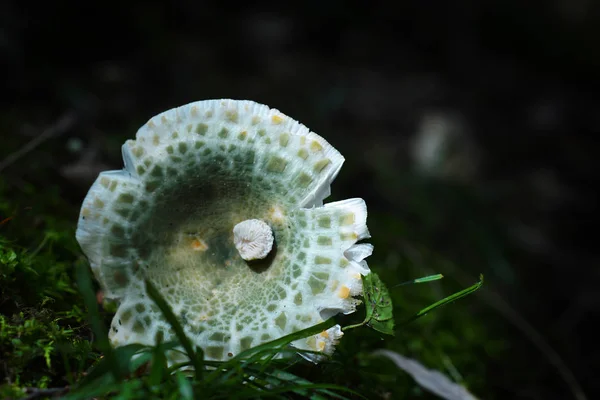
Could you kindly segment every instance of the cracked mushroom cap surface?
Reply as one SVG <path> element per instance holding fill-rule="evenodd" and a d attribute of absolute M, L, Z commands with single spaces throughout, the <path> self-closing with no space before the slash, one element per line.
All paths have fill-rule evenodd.
<path fill-rule="evenodd" d="M 370 272 L 364 259 L 372 253 L 372 245 L 356 242 L 369 237 L 366 224 L 367 210 L 363 200 L 358 198 L 322 204 L 344 160 L 340 153 L 321 137 L 277 110 L 251 101 L 209 100 L 193 103 L 169 110 L 150 119 L 122 148 L 125 169 L 101 173 L 88 192 L 81 209 L 76 237 L 107 297 L 121 302 L 110 328 L 110 341 L 115 346 L 137 343 L 147 344 L 176 339 L 173 332 L 145 291 L 144 278 L 152 282 L 172 308 L 190 339 L 204 350 L 206 359 L 225 360 L 246 349 L 314 325 L 338 313 L 353 313 L 359 301 L 353 297 L 362 294 L 362 276 Z M 297 348 L 331 354 L 342 333 L 337 325 L 319 334 L 292 343 Z"/>

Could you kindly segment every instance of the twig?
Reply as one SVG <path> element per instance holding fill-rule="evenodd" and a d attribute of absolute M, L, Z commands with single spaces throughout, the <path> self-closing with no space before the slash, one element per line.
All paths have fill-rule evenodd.
<path fill-rule="evenodd" d="M 46 389 L 30 387 L 32 388 L 25 388 L 25 392 L 29 395 L 26 397 L 22 398 L 22 400 L 31 400 L 39 397 L 46 396 L 52 396 L 65 393 L 69 390 L 69 386 L 61 388 L 44 388 Z"/>
<path fill-rule="evenodd" d="M 59 119 L 56 123 L 49 127 L 40 134 L 18 150 L 6 157 L 4 160 L 0 161 L 0 172 L 17 161 L 19 159 L 36 148 L 45 141 L 54 136 L 57 136 L 69 130 L 76 122 L 76 116 L 74 112 L 68 112 Z"/>

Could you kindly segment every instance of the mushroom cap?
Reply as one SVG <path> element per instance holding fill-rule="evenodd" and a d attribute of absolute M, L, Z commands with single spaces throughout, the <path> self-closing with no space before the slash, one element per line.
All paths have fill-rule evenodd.
<path fill-rule="evenodd" d="M 359 301 L 353 297 L 362 293 L 361 275 L 370 273 L 365 258 L 372 253 L 372 245 L 355 243 L 369 236 L 366 224 L 367 210 L 362 198 L 322 204 L 330 192 L 330 184 L 338 173 L 344 160 L 340 153 L 322 138 L 277 110 L 251 101 L 207 100 L 178 107 L 155 116 L 139 129 L 134 140 L 128 140 L 122 147 L 125 169 L 101 173 L 90 189 L 82 205 L 76 236 L 107 298 L 120 300 L 120 304 L 111 326 L 110 341 L 116 346 L 132 343 L 152 344 L 175 337 L 169 326 L 145 292 L 144 279 L 152 281 L 178 317 L 186 333 L 195 344 L 202 347 L 208 359 L 224 360 L 248 348 L 316 324 L 340 312 L 352 313 Z M 241 256 L 235 244 L 234 227 L 244 221 L 257 219 L 269 226 L 275 243 L 267 256 L 249 261 Z M 338 325 L 320 334 L 293 342 L 296 347 L 330 354 L 341 335 Z"/>

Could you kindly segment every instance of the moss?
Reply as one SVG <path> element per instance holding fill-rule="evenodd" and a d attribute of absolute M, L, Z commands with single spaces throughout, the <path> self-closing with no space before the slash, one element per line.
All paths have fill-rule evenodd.
<path fill-rule="evenodd" d="M 24 387 L 63 387 L 79 377 L 100 355 L 92 350 L 90 331 L 85 320 L 85 307 L 71 277 L 73 266 L 82 261 L 74 239 L 72 225 L 59 218 L 61 212 L 57 210 L 55 214 L 45 215 L 56 206 L 61 207 L 61 200 L 51 192 L 44 200 L 46 207 L 23 207 L 18 195 L 12 192 L 11 201 L 7 200 L 7 187 L 0 180 L 0 245 L 0 357 L 5 368 L 0 373 L 3 377 L 0 387 L 0 398 L 21 397 Z M 27 204 L 32 204 L 32 200 L 28 200 Z"/>

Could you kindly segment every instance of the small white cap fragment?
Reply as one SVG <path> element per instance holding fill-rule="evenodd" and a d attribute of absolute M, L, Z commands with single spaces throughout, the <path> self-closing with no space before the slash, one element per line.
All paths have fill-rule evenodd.
<path fill-rule="evenodd" d="M 249 219 L 241 222 L 234 226 L 233 230 L 234 236 L 234 243 L 241 257 L 245 260 L 250 261 L 260 259 L 264 259 L 270 252 L 273 246 L 274 239 L 271 227 L 261 220 L 255 219 Z"/>

